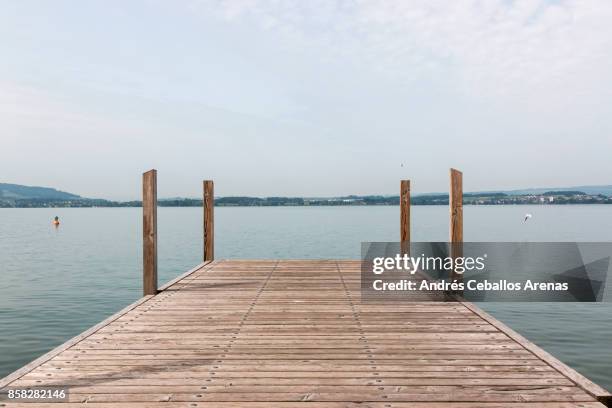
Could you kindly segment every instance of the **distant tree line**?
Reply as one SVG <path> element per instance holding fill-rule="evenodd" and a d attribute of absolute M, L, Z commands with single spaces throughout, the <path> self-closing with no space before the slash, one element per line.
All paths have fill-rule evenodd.
<path fill-rule="evenodd" d="M 252 207 L 275 206 L 314 206 L 399 205 L 399 196 L 390 196 L 374 195 L 362 196 L 351 195 L 342 197 L 328 198 L 270 197 L 265 198 L 241 196 L 215 198 L 215 205 L 221 207 Z M 612 204 L 612 198 L 601 194 L 595 195 L 590 195 L 580 191 L 550 191 L 540 194 L 533 194 L 511 195 L 504 193 L 467 193 L 463 194 L 464 204 L 471 205 L 503 205 L 526 204 Z M 141 201 L 115 201 L 100 199 L 88 199 L 79 197 L 74 199 L 57 199 L 39 198 L 17 199 L 0 199 L 0 208 L 56 208 L 60 207 L 71 208 L 96 207 L 142 207 Z M 447 194 L 414 195 L 411 199 L 411 205 L 448 205 L 449 199 Z M 182 198 L 175 199 L 163 199 L 158 201 L 159 207 L 202 207 L 202 199 Z"/>

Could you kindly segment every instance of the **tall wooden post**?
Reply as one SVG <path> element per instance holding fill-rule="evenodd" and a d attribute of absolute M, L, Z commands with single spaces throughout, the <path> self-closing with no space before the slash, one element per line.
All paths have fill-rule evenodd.
<path fill-rule="evenodd" d="M 409 253 L 410 237 L 410 180 L 401 180 L 400 187 L 400 244 L 402 253 Z"/>
<path fill-rule="evenodd" d="M 450 189 L 449 198 L 450 220 L 450 254 L 453 259 L 455 259 L 463 256 L 463 197 L 462 176 L 462 172 L 451 168 L 450 171 Z M 452 280 L 463 281 L 463 275 L 454 271 L 449 277 Z M 459 291 L 457 294 L 461 295 L 463 291 Z"/>
<path fill-rule="evenodd" d="M 204 261 L 212 261 L 214 258 L 214 184 L 212 180 L 204 180 L 203 185 L 203 210 L 204 214 L 203 227 L 203 247 L 203 257 Z"/>
<path fill-rule="evenodd" d="M 142 199 L 143 215 L 143 292 L 145 296 L 156 294 L 158 289 L 157 266 L 157 171 L 153 169 L 143 174 L 143 195 Z"/>
<path fill-rule="evenodd" d="M 462 180 L 462 172 L 451 168 L 450 171 L 450 192 L 449 196 L 450 218 L 450 243 L 463 242 L 463 203 Z"/>

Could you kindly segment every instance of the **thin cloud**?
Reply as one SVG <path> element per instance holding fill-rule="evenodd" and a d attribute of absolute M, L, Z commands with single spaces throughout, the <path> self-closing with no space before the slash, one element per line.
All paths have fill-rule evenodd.
<path fill-rule="evenodd" d="M 257 24 L 264 30 L 272 30 L 285 38 L 289 47 L 315 48 L 322 54 L 322 58 L 352 57 L 371 67 L 406 80 L 442 75 L 452 75 L 459 79 L 456 84 L 460 91 L 481 93 L 485 96 L 523 97 L 541 89 L 542 104 L 558 102 L 561 87 L 573 92 L 596 92 L 601 88 L 593 85 L 600 81 L 609 84 L 607 73 L 612 65 L 612 2 L 595 0 L 583 1 L 437 1 L 361 1 L 353 2 L 252 0 L 248 1 L 223 1 L 208 10 L 219 18 L 233 24 L 249 22 Z"/>

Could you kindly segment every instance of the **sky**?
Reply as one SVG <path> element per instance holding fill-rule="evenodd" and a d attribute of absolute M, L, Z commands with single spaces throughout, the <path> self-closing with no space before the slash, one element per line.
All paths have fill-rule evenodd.
<path fill-rule="evenodd" d="M 612 183 L 612 3 L 608 0 L 547 1 L 390 0 L 386 1 L 274 0 L 228 1 L 17 1 L 0 3 L 0 182 L 53 187 L 85 196 L 123 200 L 140 198 L 142 171 L 157 168 L 159 197 L 200 196 L 202 179 L 215 179 L 215 195 L 288 196 L 334 196 L 348 194 L 398 194 L 400 178 L 411 179 L 412 194 L 448 191 L 448 168 L 463 170 L 465 191 Z"/>

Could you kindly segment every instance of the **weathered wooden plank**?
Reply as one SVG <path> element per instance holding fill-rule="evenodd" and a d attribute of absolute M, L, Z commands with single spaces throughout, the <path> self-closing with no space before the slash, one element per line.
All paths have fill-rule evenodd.
<path fill-rule="evenodd" d="M 339 363 L 335 361 L 305 364 L 298 361 L 292 364 L 268 362 L 256 364 L 258 362 L 223 362 L 223 371 L 254 371 L 297 372 L 306 371 L 310 372 L 321 371 L 339 371 L 362 372 L 376 370 L 380 372 L 394 371 L 429 372 L 503 372 L 511 373 L 518 372 L 536 372 L 555 373 L 555 377 L 560 376 L 555 370 L 548 366 L 500 365 L 422 365 L 379 363 L 375 365 L 367 364 L 351 364 Z M 41 372 L 96 373 L 117 373 L 124 365 L 114 363 L 107 365 L 68 364 L 45 364 L 37 371 Z M 163 366 L 166 370 L 182 368 L 191 371 L 207 371 L 218 368 L 218 363 L 214 360 L 200 364 L 185 364 L 181 363 L 173 365 L 165 362 Z M 131 365 L 132 369 L 153 370 L 152 364 Z"/>
<path fill-rule="evenodd" d="M 112 358 L 126 360 L 149 360 L 153 359 L 168 360 L 189 360 L 196 361 L 201 360 L 218 359 L 222 357 L 225 361 L 230 360 L 309 360 L 313 359 L 326 360 L 373 360 L 370 355 L 363 353 L 341 354 L 334 353 L 322 354 L 311 353 L 273 354 L 236 354 L 199 352 L 195 351 L 187 352 L 159 352 L 145 351 L 138 353 L 113 353 L 112 351 L 91 353 L 84 354 L 82 350 L 68 350 L 55 358 L 58 360 L 72 360 L 76 359 L 80 361 L 91 360 L 107 360 Z M 376 354 L 376 361 L 387 360 L 407 360 L 411 358 L 416 359 L 472 359 L 509 360 L 513 361 L 518 360 L 532 359 L 538 361 L 540 360 L 528 352 L 524 351 L 520 353 L 513 351 L 501 353 L 497 352 L 493 353 L 481 350 L 477 353 L 467 353 L 463 351 L 456 353 L 439 353 L 435 351 L 420 351 L 416 353 L 396 354 Z"/>
<path fill-rule="evenodd" d="M 70 402 L 80 402 L 88 404 L 92 402 L 141 402 L 148 397 L 150 401 L 176 401 L 227 402 L 258 401 L 281 402 L 302 402 L 325 401 L 333 402 L 358 401 L 394 401 L 411 402 L 424 401 L 431 402 L 435 401 L 444 402 L 470 402 L 477 400 L 491 402 L 542 402 L 551 401 L 550 393 L 555 393 L 555 401 L 568 402 L 589 402 L 581 391 L 569 392 L 562 392 L 561 387 L 538 388 L 538 392 L 530 392 L 524 389 L 510 394 L 507 390 L 478 392 L 464 389 L 455 393 L 441 393 L 437 392 L 421 393 L 389 393 L 367 390 L 360 392 L 343 393 L 325 392 L 252 392 L 210 393 L 205 390 L 198 394 L 154 394 L 150 395 L 142 394 L 87 394 L 82 396 L 70 394 Z"/>
<path fill-rule="evenodd" d="M 571 402 L 482 402 L 395 402 L 377 402 L 373 401 L 363 402 L 353 402 L 349 401 L 333 402 L 307 401 L 309 408 L 432 408 L 553 408 L 599 408 L 603 406 L 596 402 L 582 402 L 578 404 Z M 250 401 L 210 402 L 175 402 L 171 401 L 155 402 L 88 402 L 86 407 L 111 408 L 304 408 L 304 402 L 293 402 L 289 401 L 277 402 L 273 401 L 259 402 Z M 38 403 L 36 407 L 45 408 L 58 408 L 57 403 Z M 32 404 L 26 403 L 13 403 L 10 407 L 19 408 L 32 408 Z M 77 402 L 62 404 L 67 408 L 83 407 L 83 403 Z"/>

